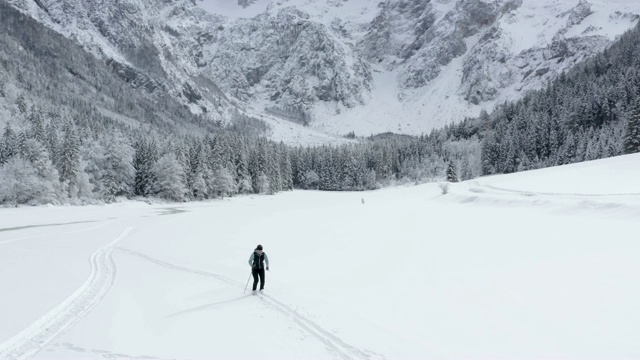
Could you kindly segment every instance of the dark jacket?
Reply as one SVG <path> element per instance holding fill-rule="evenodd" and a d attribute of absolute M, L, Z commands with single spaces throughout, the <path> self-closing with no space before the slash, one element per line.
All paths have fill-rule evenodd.
<path fill-rule="evenodd" d="M 269 260 L 267 255 L 264 251 L 260 256 L 255 250 L 251 255 L 249 259 L 249 265 L 253 268 L 260 269 L 264 269 L 265 267 L 265 262 L 267 269 L 269 266 Z"/>

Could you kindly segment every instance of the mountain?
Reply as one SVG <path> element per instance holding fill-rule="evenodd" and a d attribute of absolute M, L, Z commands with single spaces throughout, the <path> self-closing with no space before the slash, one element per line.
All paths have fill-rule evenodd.
<path fill-rule="evenodd" d="M 98 58 L 105 61 L 124 80 L 151 93 L 165 91 L 189 106 L 194 113 L 212 112 L 211 117 L 217 119 L 227 115 L 232 106 L 224 94 L 220 92 L 210 80 L 199 76 L 197 71 L 200 57 L 199 51 L 216 24 L 216 17 L 190 7 L 183 1 L 155 1 L 147 2 L 125 1 L 46 0 L 8 0 L 15 6 L 41 22 L 80 44 Z"/>
<path fill-rule="evenodd" d="M 78 43 L 107 64 L 127 82 L 147 92 L 165 92 L 197 114 L 213 121 L 227 121 L 236 110 L 258 117 L 279 129 L 287 129 L 289 138 L 311 130 L 293 123 L 307 124 L 319 131 L 342 135 L 353 131 L 357 135 L 391 132 L 418 134 L 487 110 L 504 101 L 518 98 L 528 90 L 540 88 L 579 61 L 602 50 L 618 36 L 638 22 L 640 4 L 619 0 L 564 1 L 544 0 L 282 0 L 275 2 L 267 0 L 170 0 L 142 2 L 135 1 L 59 0 L 7 0 L 15 7 Z"/>
<path fill-rule="evenodd" d="M 483 109 L 489 111 L 505 100 L 517 99 L 528 90 L 538 89 L 578 62 L 601 51 L 617 37 L 637 23 L 640 3 L 611 0 L 576 1 L 486 0 L 461 1 L 450 0 L 322 1 L 286 0 L 277 2 L 259 1 L 234 7 L 226 1 L 214 0 L 199 3 L 209 11 L 226 16 L 228 22 L 226 36 L 231 36 L 241 63 L 251 69 L 250 58 L 271 58 L 272 54 L 283 54 L 276 48 L 263 49 L 247 46 L 254 37 L 251 29 L 263 36 L 270 35 L 268 22 L 303 28 L 295 44 L 308 43 L 313 37 L 309 34 L 329 34 L 330 44 L 314 53 L 307 51 L 284 57 L 282 63 L 291 66 L 292 61 L 303 66 L 294 67 L 299 76 L 290 88 L 300 96 L 290 99 L 290 90 L 282 91 L 280 84 L 266 71 L 261 71 L 265 76 L 246 91 L 247 98 L 259 107 L 275 102 L 281 106 L 301 107 L 310 113 L 312 126 L 339 134 L 354 130 L 359 135 L 389 131 L 412 134 L 421 133 L 468 116 L 477 116 Z M 346 74 L 362 74 L 358 82 L 334 76 L 322 70 L 342 69 L 339 61 L 325 60 L 326 48 L 345 50 L 344 57 L 351 66 Z M 307 72 L 305 56 L 326 65 L 315 72 Z M 324 96 L 327 83 L 334 87 L 333 98 Z M 227 82 L 220 85 L 227 91 L 235 91 Z M 281 31 L 270 36 L 285 36 Z M 221 60 L 214 55 L 214 63 Z"/>
<path fill-rule="evenodd" d="M 0 2 L 0 127 L 11 126 L 18 129 L 28 128 L 36 118 L 61 123 L 72 120 L 89 125 L 95 129 L 104 129 L 113 126 L 130 133 L 137 131 L 147 134 L 151 131 L 163 134 L 214 132 L 220 129 L 216 123 L 206 121 L 192 113 L 174 98 L 160 91 L 152 90 L 158 85 L 151 80 L 133 79 L 134 74 L 128 72 L 120 73 L 101 61 L 74 42 L 17 10 L 5 2 Z M 131 82 L 122 81 L 122 76 L 131 75 Z"/>

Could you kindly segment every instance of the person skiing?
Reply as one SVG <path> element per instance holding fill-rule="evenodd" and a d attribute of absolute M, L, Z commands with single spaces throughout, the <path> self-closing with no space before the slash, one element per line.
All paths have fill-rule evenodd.
<path fill-rule="evenodd" d="M 258 278 L 260 281 L 260 289 L 261 293 L 264 289 L 265 277 L 265 263 L 266 265 L 266 270 L 269 271 L 269 260 L 267 254 L 263 250 L 262 245 L 258 245 L 254 251 L 251 255 L 249 259 L 249 264 L 252 268 L 252 273 L 254 280 L 253 285 L 252 292 L 255 296 L 258 282 Z"/>

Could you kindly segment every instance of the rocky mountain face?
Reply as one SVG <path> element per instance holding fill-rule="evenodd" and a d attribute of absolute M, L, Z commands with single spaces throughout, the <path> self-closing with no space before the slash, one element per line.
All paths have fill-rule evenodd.
<path fill-rule="evenodd" d="M 6 0 L 26 13 L 77 42 L 110 65 L 124 80 L 146 91 L 166 91 L 197 113 L 204 113 L 215 120 L 224 120 L 234 108 L 259 112 L 274 108 L 289 118 L 303 117 L 311 120 L 310 125 L 339 135 L 355 130 L 358 135 L 388 131 L 418 133 L 489 110 L 497 103 L 516 98 L 528 90 L 537 89 L 582 59 L 602 50 L 616 37 L 637 23 L 640 4 L 621 0 L 560 1 L 546 0 L 240 0 L 151 0 Z"/>
<path fill-rule="evenodd" d="M 367 33 L 358 43 L 366 58 L 383 63 L 387 69 L 400 68 L 399 82 L 402 88 L 419 88 L 425 86 L 440 74 L 442 66 L 448 65 L 454 58 L 464 55 L 468 50 L 466 39 L 478 34 L 495 23 L 500 16 L 518 5 L 522 0 L 497 1 L 493 2 L 473 1 L 458 1 L 453 9 L 442 16 L 437 6 L 430 0 L 408 0 L 394 1 L 388 0 L 381 4 L 381 10 L 369 27 Z"/>
<path fill-rule="evenodd" d="M 637 23 L 639 6 L 614 1 L 597 3 L 597 17 L 593 8 L 594 4 L 584 0 L 562 4 L 550 1 L 514 0 L 437 1 L 433 0 L 388 0 L 381 3 L 376 17 L 367 27 L 367 33 L 358 40 L 359 52 L 371 62 L 380 64 L 385 70 L 397 73 L 398 96 L 405 113 L 421 108 L 444 119 L 443 123 L 457 120 L 464 116 L 475 115 L 482 109 L 491 109 L 496 102 L 516 98 L 527 90 L 537 89 L 579 61 L 604 49 L 615 37 Z M 437 93 L 435 98 L 425 99 L 422 95 L 441 83 L 433 84 L 438 77 L 455 84 L 448 93 Z M 444 98 L 454 97 L 459 106 L 433 107 Z"/>
<path fill-rule="evenodd" d="M 143 2 L 130 0 L 9 0 L 13 5 L 66 36 L 76 41 L 108 65 L 125 81 L 148 92 L 167 92 L 197 113 L 209 112 L 213 119 L 220 120 L 228 115 L 233 106 L 211 79 L 200 75 L 202 67 L 206 65 L 203 61 L 203 46 L 211 42 L 220 22 L 218 18 L 203 11 L 190 1 L 147 1 Z"/>
<path fill-rule="evenodd" d="M 306 111 L 318 102 L 332 102 L 348 107 L 353 107 L 364 103 L 364 96 L 371 88 L 371 71 L 368 63 L 355 53 L 354 48 L 347 43 L 338 41 L 330 29 L 317 22 L 311 20 L 308 14 L 291 6 L 270 14 L 265 13 L 250 19 L 240 19 L 224 29 L 217 35 L 216 48 L 211 54 L 209 74 L 226 91 L 232 94 L 235 98 L 245 101 L 263 99 L 283 107 L 295 110 Z"/>

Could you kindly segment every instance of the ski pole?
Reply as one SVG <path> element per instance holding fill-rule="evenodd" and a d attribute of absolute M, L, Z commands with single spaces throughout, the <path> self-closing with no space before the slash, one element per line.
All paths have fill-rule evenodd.
<path fill-rule="evenodd" d="M 247 283 L 243 292 L 243 294 L 246 293 L 246 290 L 248 286 L 250 278 L 251 278 L 252 273 L 251 272 L 247 281 Z"/>

